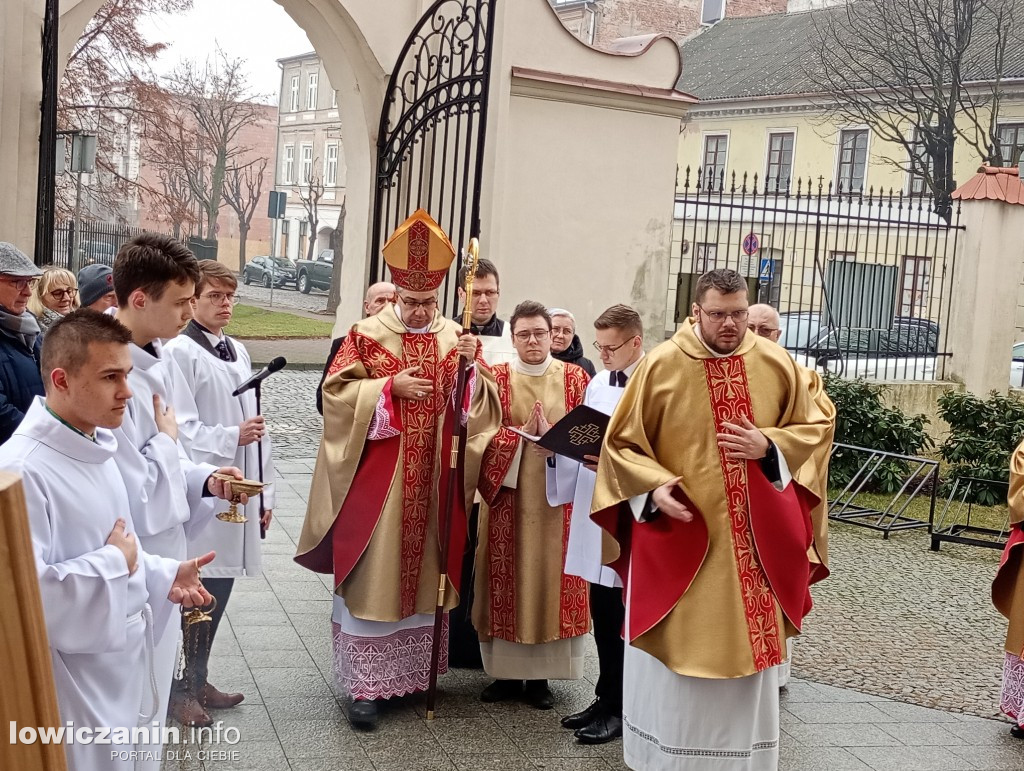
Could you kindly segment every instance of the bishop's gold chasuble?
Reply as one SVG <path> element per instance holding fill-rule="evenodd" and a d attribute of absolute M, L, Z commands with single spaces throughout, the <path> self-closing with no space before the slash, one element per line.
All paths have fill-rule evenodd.
<path fill-rule="evenodd" d="M 436 313 L 427 334 L 409 333 L 392 305 L 376 316 L 359 321 L 352 328 L 331 365 L 323 387 L 325 429 L 313 477 L 306 517 L 295 560 L 313 571 L 335 574 L 336 593 L 343 597 L 350 615 L 370 621 L 396 621 L 435 609 L 440 572 L 439 515 L 444 512 L 442 474 L 447 468 L 457 413 L 453 394 L 457 375 L 459 326 Z M 462 499 L 455 502 L 449 570 L 450 588 L 446 608 L 457 605 L 466 526 L 465 511 L 472 502 L 483 452 L 500 423 L 499 405 L 492 374 L 478 356 L 473 397 L 469 410 Z M 390 379 L 409 367 L 420 367 L 419 376 L 434 382 L 433 397 L 422 401 L 391 398 Z M 387 438 L 367 439 L 371 426 L 383 433 Z"/>
<path fill-rule="evenodd" d="M 531 375 L 516 371 L 514 364 L 498 364 L 493 369 L 502 408 L 502 426 L 484 456 L 479 489 L 486 504 L 481 509 L 474 596 L 473 621 L 483 643 L 493 639 L 519 644 L 538 645 L 585 635 L 590 629 L 587 584 L 583 579 L 563 573 L 571 515 L 571 505 L 550 507 L 546 497 L 545 459 L 521 445 L 524 440 L 506 427 L 525 425 L 536 401 L 543 405 L 545 416 L 551 424 L 582 403 L 589 376 L 578 366 L 552 360 L 543 375 Z M 516 457 L 520 457 L 517 478 L 508 479 Z M 529 673 L 518 676 L 529 680 Z"/>
<path fill-rule="evenodd" d="M 785 657 L 785 638 L 797 633 L 810 605 L 809 583 L 828 574 L 815 542 L 824 531 L 824 523 L 813 524 L 810 516 L 825 517 L 816 495 L 796 481 L 780 492 L 765 476 L 758 461 L 730 460 L 718 448 L 716 434 L 746 417 L 766 435 L 796 476 L 811 457 L 827 458 L 835 420 L 817 404 L 809 372 L 795 363 L 783 348 L 748 333 L 732 356 L 716 357 L 701 343 L 691 321 L 644 359 L 630 380 L 610 423 L 601 456 L 592 507 L 594 519 L 611 532 L 622 549 L 616 567 L 628 584 L 630 644 L 652 655 L 677 674 L 702 678 L 741 678 L 780 664 Z M 691 524 L 662 515 L 651 522 L 637 523 L 623 502 L 648 493 L 676 477 L 682 477 L 677 495 L 695 515 Z"/>

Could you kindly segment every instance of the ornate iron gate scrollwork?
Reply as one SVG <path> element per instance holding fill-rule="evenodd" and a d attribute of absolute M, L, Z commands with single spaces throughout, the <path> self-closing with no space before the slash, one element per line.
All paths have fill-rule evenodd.
<path fill-rule="evenodd" d="M 377 169 L 371 253 L 371 276 L 374 281 L 386 279 L 381 247 L 395 227 L 419 207 L 425 208 L 446 231 L 456 249 L 464 249 L 470 238 L 480 233 L 480 201 L 487 116 L 487 103 L 496 0 L 437 0 L 426 12 L 405 43 L 390 78 L 381 117 L 377 146 Z M 455 297 L 454 269 L 441 289 L 442 311 L 451 316 Z"/>

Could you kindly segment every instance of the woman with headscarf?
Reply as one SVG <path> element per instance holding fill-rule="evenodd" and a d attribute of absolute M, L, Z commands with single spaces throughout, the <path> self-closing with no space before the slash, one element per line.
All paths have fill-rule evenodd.
<path fill-rule="evenodd" d="M 54 323 L 79 307 L 78 292 L 78 285 L 74 274 L 67 270 L 55 267 L 48 267 L 43 272 L 28 302 L 28 310 L 37 318 L 42 335 Z"/>

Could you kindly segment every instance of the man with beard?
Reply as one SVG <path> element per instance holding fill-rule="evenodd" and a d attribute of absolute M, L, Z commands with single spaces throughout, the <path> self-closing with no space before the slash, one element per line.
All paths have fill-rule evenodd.
<path fill-rule="evenodd" d="M 702 771 L 712 765 L 721 771 L 773 771 L 778 768 L 779 732 L 778 675 L 785 653 L 785 639 L 798 633 L 811 604 L 808 586 L 828 573 L 815 554 L 810 513 L 818 498 L 792 477 L 830 437 L 834 422 L 815 404 L 805 371 L 782 349 L 747 333 L 748 293 L 745 279 L 733 270 L 714 270 L 699 278 L 691 317 L 672 338 L 654 349 L 636 369 L 610 422 L 597 471 L 592 515 L 615 537 L 621 551 L 615 565 L 625 584 L 626 605 L 623 721 L 625 762 L 632 768 L 662 771 Z"/>

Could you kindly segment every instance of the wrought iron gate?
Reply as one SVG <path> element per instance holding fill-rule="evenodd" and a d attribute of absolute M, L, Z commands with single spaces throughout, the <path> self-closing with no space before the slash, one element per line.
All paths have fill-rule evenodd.
<path fill-rule="evenodd" d="M 856 194 L 837 189 L 823 180 L 797 179 L 784 185 L 759 181 L 757 176 L 715 176 L 699 168 L 694 176 L 688 167 L 676 198 L 676 250 L 668 297 L 678 325 L 689 315 L 697 277 L 713 268 L 733 268 L 748 278 L 752 299 L 772 305 L 781 315 L 783 333 L 780 342 L 804 364 L 849 377 L 922 380 L 943 379 L 950 351 L 948 343 L 954 268 L 962 226 L 958 205 L 949 223 L 933 213 L 930 199 L 893 190 L 868 190 Z"/>
<path fill-rule="evenodd" d="M 463 249 L 470 238 L 480 234 L 480 206 L 490 69 L 496 0 L 437 0 L 426 12 L 403 46 L 389 81 L 379 127 L 377 147 L 377 169 L 371 253 L 371 278 L 384 281 L 386 268 L 381 257 L 381 247 L 397 225 L 422 206 L 444 228 L 457 250 Z M 455 297 L 454 275 L 458 262 L 441 289 L 442 310 L 451 316 Z"/>

